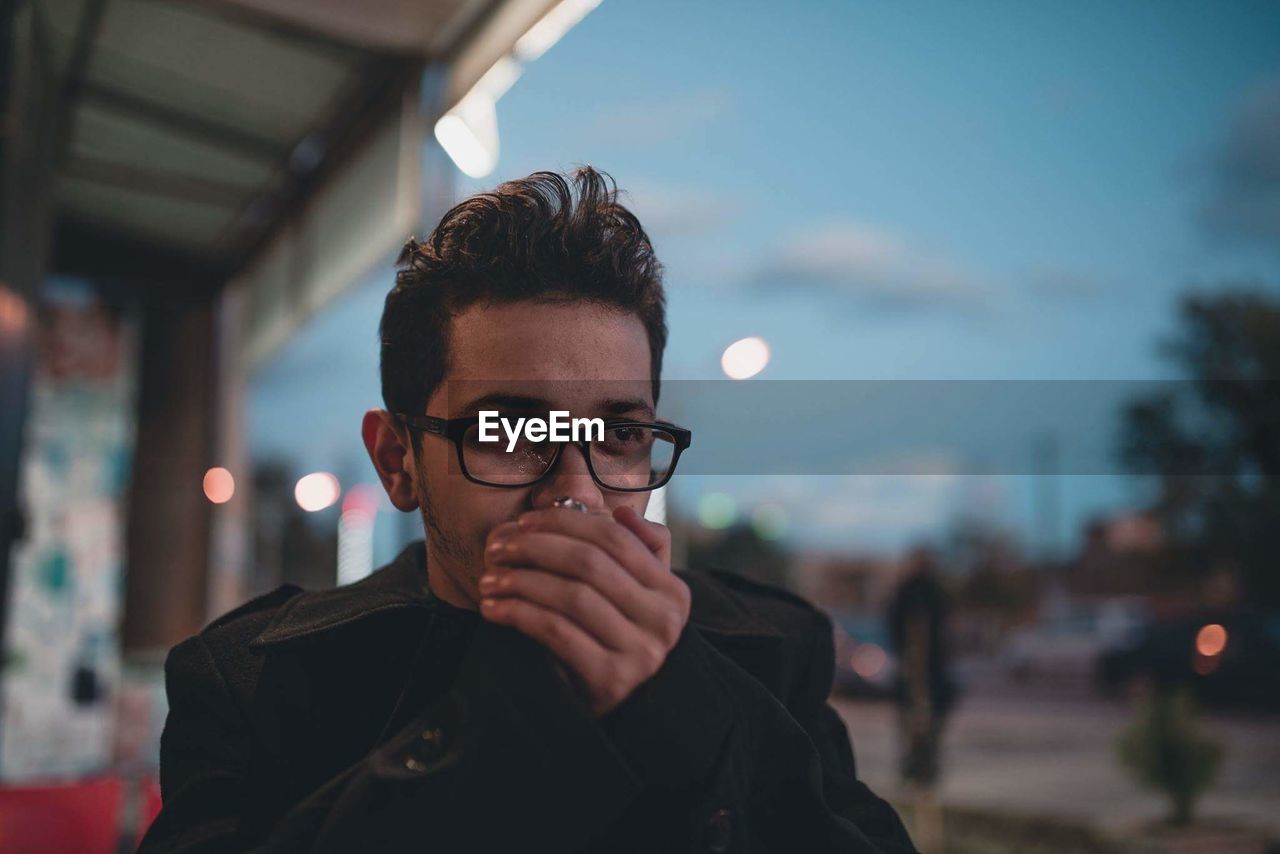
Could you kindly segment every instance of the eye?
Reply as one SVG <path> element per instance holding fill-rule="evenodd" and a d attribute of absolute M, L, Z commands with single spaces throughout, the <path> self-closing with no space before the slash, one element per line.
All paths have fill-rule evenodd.
<path fill-rule="evenodd" d="M 614 453 L 630 452 L 642 449 L 652 442 L 651 433 L 647 428 L 631 426 L 609 428 L 605 435 L 604 447 L 608 451 Z"/>

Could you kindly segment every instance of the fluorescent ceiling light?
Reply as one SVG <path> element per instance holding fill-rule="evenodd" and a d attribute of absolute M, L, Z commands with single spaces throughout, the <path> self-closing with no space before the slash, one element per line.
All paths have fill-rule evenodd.
<path fill-rule="evenodd" d="M 484 94 L 496 103 L 511 87 L 521 75 L 523 70 L 521 65 L 509 56 L 504 56 L 497 61 L 477 82 L 467 95 Z"/>
<path fill-rule="evenodd" d="M 562 0 L 545 15 L 516 42 L 513 53 L 521 62 L 528 62 L 538 58 L 557 42 L 574 26 L 600 4 L 601 0 Z"/>
<path fill-rule="evenodd" d="M 438 120 L 434 128 L 434 135 L 444 150 L 462 172 L 472 178 L 483 178 L 493 171 L 498 161 L 499 143 L 495 105 L 492 99 L 482 93 L 474 92 Z"/>
<path fill-rule="evenodd" d="M 561 0 L 524 34 L 514 45 L 511 55 L 503 56 L 476 82 L 458 104 L 435 123 L 434 134 L 438 142 L 459 169 L 470 178 L 484 178 L 496 168 L 499 155 L 499 139 L 496 114 L 496 103 L 522 74 L 522 64 L 538 58 L 595 8 L 602 0 Z"/>

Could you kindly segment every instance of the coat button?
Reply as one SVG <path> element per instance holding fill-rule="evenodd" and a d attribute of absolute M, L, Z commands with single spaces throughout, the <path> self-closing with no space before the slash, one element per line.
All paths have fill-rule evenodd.
<path fill-rule="evenodd" d="M 404 767 L 409 771 L 420 774 L 428 772 L 433 762 L 440 757 L 444 750 L 444 734 L 442 730 L 437 728 L 423 730 L 418 737 L 408 747 L 403 762 Z"/>
<path fill-rule="evenodd" d="M 708 820 L 706 828 L 706 848 L 712 852 L 725 852 L 730 850 L 733 834 L 733 824 L 731 811 L 725 807 L 713 813 Z"/>
<path fill-rule="evenodd" d="M 418 749 L 419 757 L 429 759 L 437 758 L 444 749 L 444 732 L 438 728 L 421 731 Z"/>

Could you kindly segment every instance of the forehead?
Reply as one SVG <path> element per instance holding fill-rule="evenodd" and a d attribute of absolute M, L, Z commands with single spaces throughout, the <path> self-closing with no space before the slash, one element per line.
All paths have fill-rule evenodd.
<path fill-rule="evenodd" d="M 519 302 L 472 306 L 452 318 L 449 361 L 445 382 L 454 386 L 453 398 L 464 386 L 468 392 L 519 391 L 521 386 L 555 384 L 572 397 L 609 395 L 621 380 L 630 391 L 642 390 L 651 403 L 650 376 L 651 359 L 646 329 L 637 314 L 584 302 L 549 303 Z"/>

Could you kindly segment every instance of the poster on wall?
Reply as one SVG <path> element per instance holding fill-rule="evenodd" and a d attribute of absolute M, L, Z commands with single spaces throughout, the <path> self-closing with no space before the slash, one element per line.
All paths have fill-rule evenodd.
<path fill-rule="evenodd" d="M 120 676 L 118 629 L 123 596 L 125 503 L 134 446 L 136 331 L 128 315 L 101 302 L 89 287 L 62 279 L 50 284 L 40 313 L 38 361 L 32 387 L 20 469 L 20 503 L 25 519 L 25 533 L 14 547 L 3 673 L 0 682 L 0 776 L 5 782 L 76 777 L 100 771 L 111 762 L 114 702 Z"/>

